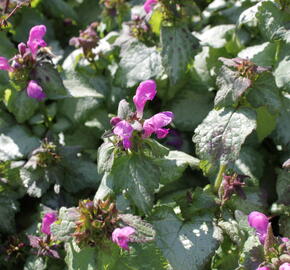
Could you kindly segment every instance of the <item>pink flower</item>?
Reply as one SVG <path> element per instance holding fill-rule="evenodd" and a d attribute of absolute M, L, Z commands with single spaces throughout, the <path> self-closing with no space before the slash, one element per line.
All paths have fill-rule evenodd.
<path fill-rule="evenodd" d="M 110 121 L 110 123 L 113 127 L 114 126 L 121 121 L 122 121 L 122 119 L 118 117 L 112 117 Z"/>
<path fill-rule="evenodd" d="M 272 270 L 268 267 L 263 266 L 265 267 L 260 267 L 255 270 Z"/>
<path fill-rule="evenodd" d="M 166 137 L 169 131 L 169 129 L 165 129 L 162 127 L 166 126 L 171 123 L 174 117 L 173 113 L 168 111 L 164 112 L 162 112 L 158 113 L 152 117 L 144 121 L 143 127 L 144 131 L 144 133 L 143 137 L 146 138 L 150 136 L 151 136 L 152 133 L 156 133 L 158 138 L 162 138 Z"/>
<path fill-rule="evenodd" d="M 0 57 L 0 70 L 14 71 L 13 70 L 13 69 L 10 65 L 8 59 L 4 57 Z"/>
<path fill-rule="evenodd" d="M 43 218 L 42 221 L 41 231 L 45 234 L 49 235 L 51 234 L 50 227 L 57 219 L 57 214 L 54 212 L 48 212 L 50 213 L 46 213 Z"/>
<path fill-rule="evenodd" d="M 122 140 L 123 145 L 125 149 L 127 149 L 131 148 L 132 144 L 130 140 L 131 136 L 132 138 L 133 128 L 127 121 L 123 120 L 119 122 L 115 125 L 113 132 L 113 133 L 121 138 Z"/>
<path fill-rule="evenodd" d="M 146 1 L 143 6 L 144 9 L 146 13 L 150 13 L 152 10 L 154 6 L 155 5 L 159 2 L 156 0 L 146 0 Z"/>
<path fill-rule="evenodd" d="M 127 226 L 128 227 L 121 228 L 117 228 L 113 231 L 112 236 L 112 241 L 116 243 L 117 243 L 118 246 L 124 249 L 129 250 L 128 244 L 130 241 L 130 235 L 134 234 L 135 233 L 135 229 L 131 227 Z"/>
<path fill-rule="evenodd" d="M 21 56 L 24 56 L 25 52 L 26 54 L 27 48 L 27 47 L 25 43 L 22 42 L 18 44 L 18 50 Z"/>
<path fill-rule="evenodd" d="M 279 270 L 290 270 L 290 263 L 286 263 L 288 262 L 284 263 L 279 267 Z"/>
<path fill-rule="evenodd" d="M 289 239 L 290 238 L 285 237 L 281 238 L 282 242 L 286 243 L 287 241 L 288 243 Z"/>
<path fill-rule="evenodd" d="M 250 213 L 248 217 L 248 222 L 251 227 L 255 228 L 261 244 L 265 244 L 264 243 L 266 237 L 268 225 L 269 224 L 268 217 L 262 213 L 255 211 L 254 211 Z"/>
<path fill-rule="evenodd" d="M 43 39 L 43 38 L 46 33 L 46 26 L 44 25 L 37 25 L 33 27 L 32 27 L 30 31 L 29 38 L 27 44 L 27 45 L 30 49 L 31 52 L 34 58 L 36 56 L 38 48 L 47 46 L 46 42 Z"/>
<path fill-rule="evenodd" d="M 27 94 L 29 97 L 37 99 L 39 101 L 43 100 L 46 96 L 41 86 L 37 84 L 37 82 L 33 80 L 30 80 L 27 87 Z"/>
<path fill-rule="evenodd" d="M 146 80 L 148 81 L 141 82 L 137 89 L 135 96 L 133 98 L 134 103 L 136 107 L 137 113 L 137 117 L 142 118 L 143 114 L 144 107 L 147 101 L 149 100 L 153 100 L 157 92 L 156 89 L 156 83 L 152 80 Z"/>

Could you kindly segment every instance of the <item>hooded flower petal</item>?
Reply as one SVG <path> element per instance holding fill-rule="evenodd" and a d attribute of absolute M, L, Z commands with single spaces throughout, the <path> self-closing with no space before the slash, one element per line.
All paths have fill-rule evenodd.
<path fill-rule="evenodd" d="M 57 219 L 57 214 L 54 212 L 48 212 L 50 213 L 46 213 L 43 218 L 42 222 L 41 231 L 46 234 L 49 235 L 51 234 L 50 228 L 51 224 L 55 222 Z"/>
<path fill-rule="evenodd" d="M 127 149 L 131 148 L 131 143 L 130 139 L 132 136 L 133 130 L 134 130 L 130 123 L 124 120 L 118 122 L 115 126 L 113 133 L 121 138 L 123 143 L 124 148 Z"/>
<path fill-rule="evenodd" d="M 284 263 L 279 267 L 279 270 L 290 270 L 290 263 L 286 263 L 288 262 Z"/>
<path fill-rule="evenodd" d="M 9 64 L 9 63 L 8 59 L 4 57 L 0 57 L 0 70 L 14 71 L 13 70 L 13 69 Z"/>
<path fill-rule="evenodd" d="M 149 80 L 142 82 L 138 87 L 135 95 L 133 98 L 134 103 L 136 107 L 137 113 L 137 117 L 142 118 L 145 105 L 148 100 L 153 100 L 157 92 L 156 89 L 156 85 L 155 81 L 151 80 Z"/>
<path fill-rule="evenodd" d="M 155 5 L 159 2 L 156 0 L 146 0 L 146 1 L 143 6 L 144 9 L 146 13 L 150 13 L 152 10 L 154 6 Z"/>
<path fill-rule="evenodd" d="M 30 31 L 29 38 L 27 44 L 27 45 L 30 49 L 33 56 L 35 57 L 37 53 L 38 48 L 47 46 L 46 42 L 43 39 L 43 38 L 46 33 L 46 26 L 44 25 L 37 25 L 33 27 L 32 27 Z"/>
<path fill-rule="evenodd" d="M 248 217 L 248 222 L 251 227 L 255 228 L 258 233 L 262 234 L 266 234 L 267 232 L 267 228 L 269 223 L 268 218 L 267 216 L 262 213 L 255 211 L 254 211 L 250 213 Z"/>
<path fill-rule="evenodd" d="M 155 115 L 149 119 L 145 120 L 143 125 L 144 133 L 144 138 L 151 136 L 152 133 L 156 133 L 158 138 L 163 138 L 167 135 L 169 130 L 167 129 L 163 129 L 163 127 L 164 127 L 171 123 L 174 117 L 173 113 L 168 111 L 166 112 L 161 112 Z"/>
<path fill-rule="evenodd" d="M 116 243 L 120 247 L 127 250 L 129 249 L 128 244 L 130 241 L 130 235 L 134 234 L 135 233 L 135 229 L 131 227 L 127 226 L 128 227 L 121 228 L 117 228 L 113 231 L 112 236 L 112 241 Z"/>
<path fill-rule="evenodd" d="M 28 85 L 27 88 L 27 94 L 29 97 L 37 99 L 39 101 L 40 101 L 46 97 L 45 93 L 43 91 L 42 87 L 39 85 L 38 85 L 36 81 L 32 80 L 30 80 Z"/>

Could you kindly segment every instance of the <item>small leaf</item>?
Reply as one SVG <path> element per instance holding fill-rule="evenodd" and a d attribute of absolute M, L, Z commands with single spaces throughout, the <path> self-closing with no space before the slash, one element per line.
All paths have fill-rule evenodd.
<path fill-rule="evenodd" d="M 288 195 L 290 191 L 290 173 L 286 170 L 277 169 L 278 176 L 276 186 L 276 188 L 278 196 L 278 203 L 282 203 L 286 205 L 289 205 L 290 203 L 290 199 Z"/>
<path fill-rule="evenodd" d="M 236 105 L 241 97 L 245 92 L 251 85 L 251 80 L 247 78 L 240 76 L 238 72 L 233 71 L 227 67 L 223 66 L 220 73 L 217 78 L 217 84 L 219 88 L 219 90 L 216 95 L 215 99 L 215 103 L 214 101 L 216 107 L 225 107 L 227 106 Z"/>
<path fill-rule="evenodd" d="M 275 128 L 276 126 L 276 122 L 277 114 L 273 114 L 268 111 L 266 107 L 261 107 L 257 109 L 257 133 L 259 141 L 261 142 L 269 135 L 270 135 Z"/>
<path fill-rule="evenodd" d="M 278 87 L 280 87 L 284 89 L 290 93 L 290 56 L 286 56 L 278 65 L 274 73 L 276 83 Z"/>
<path fill-rule="evenodd" d="M 118 110 L 118 114 L 117 112 L 118 117 L 125 120 L 126 119 L 132 114 L 132 109 L 131 111 L 130 104 L 124 99 L 119 102 Z"/>
<path fill-rule="evenodd" d="M 98 173 L 101 174 L 107 171 L 110 171 L 113 165 L 114 159 L 114 150 L 115 148 L 113 144 L 109 142 L 105 142 L 99 147 L 98 152 Z"/>

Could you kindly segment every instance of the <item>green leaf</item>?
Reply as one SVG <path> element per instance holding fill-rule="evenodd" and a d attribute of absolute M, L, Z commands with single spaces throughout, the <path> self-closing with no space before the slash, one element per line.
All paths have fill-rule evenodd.
<path fill-rule="evenodd" d="M 280 92 L 275 83 L 274 78 L 272 74 L 267 72 L 262 73 L 264 74 L 259 75 L 258 79 L 254 82 L 246 97 L 249 102 L 256 108 L 263 106 L 267 106 L 267 109 L 272 112 L 271 113 L 279 111 L 281 107 L 281 101 Z"/>
<path fill-rule="evenodd" d="M 216 164 L 219 160 L 222 163 L 226 163 L 237 159 L 239 155 L 241 147 L 247 137 L 256 127 L 255 113 L 251 109 L 245 108 L 241 108 L 236 110 L 229 108 L 230 109 L 212 110 L 204 120 L 197 128 L 192 142 L 196 143 L 197 154 L 204 160 L 208 160 Z"/>
<path fill-rule="evenodd" d="M 15 214 L 19 209 L 19 203 L 11 197 L 9 193 L 1 192 L 0 195 L 0 218 L 2 221 L 0 224 L 0 232 L 4 233 L 5 234 L 15 233 Z"/>
<path fill-rule="evenodd" d="M 151 154 L 155 157 L 159 157 L 161 158 L 165 156 L 169 153 L 169 149 L 163 145 L 158 142 L 157 140 L 149 138 L 147 138 L 143 140 L 143 143 L 150 147 L 150 152 L 149 156 Z"/>
<path fill-rule="evenodd" d="M 239 227 L 239 224 L 233 219 L 229 218 L 228 220 L 222 220 L 218 222 L 218 226 L 225 232 L 236 245 L 241 246 L 242 244 L 242 237 L 243 235 L 241 234 L 242 232 Z"/>
<path fill-rule="evenodd" d="M 275 79 L 277 86 L 282 88 L 289 92 L 290 92 L 290 56 L 286 56 L 278 65 L 274 73 Z"/>
<path fill-rule="evenodd" d="M 242 96 L 245 92 L 251 85 L 251 80 L 247 78 L 243 77 L 239 75 L 239 72 L 233 71 L 227 67 L 223 66 L 220 73 L 217 78 L 217 84 L 219 88 L 219 90 L 216 95 L 215 100 L 214 102 L 216 107 L 224 107 L 229 106 L 236 105 Z"/>
<path fill-rule="evenodd" d="M 19 159 L 23 159 L 27 157 L 30 152 L 38 147 L 40 143 L 38 139 L 30 134 L 24 127 L 16 125 L 0 135 L 0 160 L 3 161 Z"/>
<path fill-rule="evenodd" d="M 158 167 L 150 159 L 145 156 L 137 154 L 132 154 L 115 159 L 114 164 L 110 173 L 108 176 L 112 179 L 114 187 L 114 191 L 118 193 L 118 194 L 122 192 L 122 190 L 126 190 L 128 196 L 134 203 L 139 209 L 146 213 L 150 211 L 153 205 L 154 199 L 154 190 L 159 186 L 160 173 Z"/>
<path fill-rule="evenodd" d="M 276 188 L 278 196 L 278 203 L 282 203 L 286 205 L 290 205 L 290 200 L 289 196 L 290 188 L 290 173 L 286 170 L 277 169 L 278 176 L 276 186 Z"/>
<path fill-rule="evenodd" d="M 212 94 L 208 92 L 197 92 L 190 89 L 183 91 L 178 95 L 174 98 L 169 108 L 174 114 L 174 123 L 179 130 L 186 131 L 192 131 L 194 127 L 201 123 L 204 118 L 212 107 Z"/>
<path fill-rule="evenodd" d="M 49 173 L 48 171 L 41 168 L 37 168 L 35 169 L 27 167 L 23 167 L 20 171 L 20 176 L 23 182 L 23 185 L 27 188 L 27 192 L 30 196 L 39 198 L 43 196 L 53 182 L 51 181 L 50 180 Z"/>
<path fill-rule="evenodd" d="M 16 52 L 15 48 L 13 44 L 8 38 L 5 32 L 0 32 L 0 38 L 1 42 L 0 47 L 0 55 L 5 57 L 9 59 L 10 58 L 14 56 Z"/>
<path fill-rule="evenodd" d="M 162 26 L 161 31 L 161 42 L 162 50 L 161 54 L 162 58 L 162 63 L 169 78 L 171 85 L 174 85 L 182 79 L 187 69 L 187 65 L 193 57 L 193 50 L 199 46 L 198 40 L 194 37 L 186 27 L 172 27 Z"/>
<path fill-rule="evenodd" d="M 277 115 L 273 114 L 268 111 L 267 107 L 259 107 L 257 110 L 257 135 L 260 142 L 261 142 L 269 135 L 270 135 L 275 128 L 276 126 L 276 121 Z"/>
<path fill-rule="evenodd" d="M 285 13 L 279 9 L 277 5 L 271 1 L 265 1 L 261 3 L 261 4 L 258 8 L 258 12 L 256 13 L 256 17 L 258 21 L 258 25 L 261 31 L 261 32 L 267 39 L 272 40 L 282 39 L 283 38 L 287 40 L 289 37 L 289 41 L 290 39 L 289 34 L 287 38 L 287 30 L 284 25 L 288 22 L 289 18 L 289 16 Z"/>
<path fill-rule="evenodd" d="M 289 122 L 290 116 L 290 96 L 285 95 L 281 100 L 282 100 L 282 104 L 281 108 L 279 112 L 279 115 L 276 122 L 277 124 L 276 129 L 274 134 L 274 138 L 280 143 L 284 145 L 285 145 L 289 144 L 290 140 L 290 120 Z"/>
<path fill-rule="evenodd" d="M 168 183 L 180 178 L 182 175 L 185 169 L 189 166 L 193 169 L 199 168 L 199 164 L 200 160 L 185 153 L 180 151 L 170 151 L 168 155 L 166 157 L 156 160 L 156 163 L 160 169 L 161 175 L 160 183 L 164 184 Z"/>
<path fill-rule="evenodd" d="M 170 208 L 163 207 L 158 209 L 158 211 L 154 217 L 153 224 L 157 232 L 156 245 L 162 250 L 163 254 L 168 260 L 174 270 L 196 270 L 203 269 L 211 259 L 219 245 L 219 241 L 221 237 L 220 233 L 220 229 L 213 224 L 211 215 L 208 215 L 200 217 L 196 217 L 193 221 L 187 222 L 182 222 L 174 213 Z"/>
<path fill-rule="evenodd" d="M 246 175 L 250 177 L 254 182 L 254 183 L 257 187 L 259 183 L 259 179 L 263 176 L 264 166 L 263 155 L 258 151 L 250 147 L 246 146 L 245 146 L 241 149 L 239 157 L 235 162 L 233 166 L 233 170 L 239 174 Z"/>
<path fill-rule="evenodd" d="M 68 94 L 65 88 L 62 80 L 58 71 L 54 68 L 52 64 L 48 63 L 38 63 L 32 74 L 32 79 L 36 80 L 42 87 L 45 93 L 49 99 L 57 99 L 66 97 Z"/>
<path fill-rule="evenodd" d="M 74 232 L 76 228 L 76 224 L 75 222 L 78 218 L 78 213 L 75 208 L 69 208 L 61 207 L 58 214 L 58 221 L 53 223 L 50 228 L 51 228 L 51 232 L 54 237 L 56 237 L 57 240 L 61 241 L 68 242 L 72 239 L 72 235 Z"/>
<path fill-rule="evenodd" d="M 163 18 L 162 11 L 161 13 L 160 9 L 154 9 L 150 18 L 149 23 L 151 27 L 153 33 L 160 34 L 161 25 Z"/>
<path fill-rule="evenodd" d="M 17 122 L 22 123 L 28 120 L 32 117 L 39 106 L 39 102 L 35 99 L 31 98 L 27 96 L 26 89 L 19 91 L 12 90 L 8 100 L 7 101 L 7 107 L 10 112 L 14 115 L 17 121 Z"/>
<path fill-rule="evenodd" d="M 64 170 L 64 174 L 61 180 L 61 185 L 63 185 L 66 190 L 72 193 L 75 193 L 79 191 L 87 188 L 96 189 L 101 179 L 97 169 L 97 165 L 91 161 L 83 158 L 79 158 L 71 156 L 65 155 L 62 160 L 61 166 Z"/>
<path fill-rule="evenodd" d="M 255 211 L 265 212 L 266 202 L 261 191 L 256 187 L 246 187 L 242 189 L 245 192 L 246 196 L 246 200 L 242 199 L 242 198 L 236 195 L 232 196 L 230 200 L 226 202 L 226 205 L 230 208 L 234 210 L 239 210 L 245 213 L 245 214 L 249 214 L 250 212 Z"/>
<path fill-rule="evenodd" d="M 77 18 L 77 14 L 70 5 L 62 0 L 52 0 L 48 1 L 42 1 L 41 3 L 43 4 L 44 8 L 47 12 L 51 14 L 55 17 L 63 18 L 64 19 L 71 18 L 76 20 Z"/>
<path fill-rule="evenodd" d="M 96 270 L 97 268 L 97 253 L 95 248 L 87 247 L 81 248 L 80 248 L 74 241 L 65 243 L 65 247 L 66 253 L 65 261 L 69 270 Z"/>
<path fill-rule="evenodd" d="M 113 165 L 114 159 L 114 149 L 115 149 L 114 145 L 110 142 L 105 142 L 99 147 L 98 152 L 98 173 L 101 174 L 107 171 L 110 171 Z"/>
<path fill-rule="evenodd" d="M 243 269 L 252 270 L 256 270 L 260 264 L 264 261 L 264 257 L 263 246 L 261 245 L 257 236 L 250 236 L 247 240 L 244 245 L 243 251 L 240 257 L 239 264 L 245 268 Z"/>
<path fill-rule="evenodd" d="M 156 47 L 147 47 L 143 44 L 139 42 L 133 42 L 127 47 L 122 48 L 120 55 L 121 60 L 119 64 L 119 68 L 116 75 L 116 81 L 120 86 L 125 87 L 132 87 L 141 81 L 144 81 L 156 77 L 160 76 L 163 70 L 160 53 L 157 51 Z"/>
<path fill-rule="evenodd" d="M 41 257 L 36 255 L 30 255 L 27 259 L 24 268 L 24 270 L 43 270 L 47 269 L 47 259 L 46 261 L 45 257 Z"/>

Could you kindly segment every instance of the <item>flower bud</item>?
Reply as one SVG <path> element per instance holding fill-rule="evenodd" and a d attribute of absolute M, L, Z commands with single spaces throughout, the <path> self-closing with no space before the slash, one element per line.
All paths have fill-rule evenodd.
<path fill-rule="evenodd" d="M 28 85 L 27 88 L 27 94 L 29 97 L 37 99 L 39 101 L 43 100 L 46 96 L 46 95 L 43 91 L 41 86 L 37 84 L 37 82 L 33 80 L 31 80 Z"/>
<path fill-rule="evenodd" d="M 258 233 L 263 234 L 267 232 L 267 228 L 269 223 L 267 216 L 262 213 L 255 211 L 254 211 L 250 213 L 248 217 L 248 222 L 251 227 L 255 228 Z"/>
<path fill-rule="evenodd" d="M 110 123 L 113 127 L 114 126 L 121 121 L 122 121 L 122 119 L 118 117 L 112 117 L 111 121 L 110 119 Z"/>

